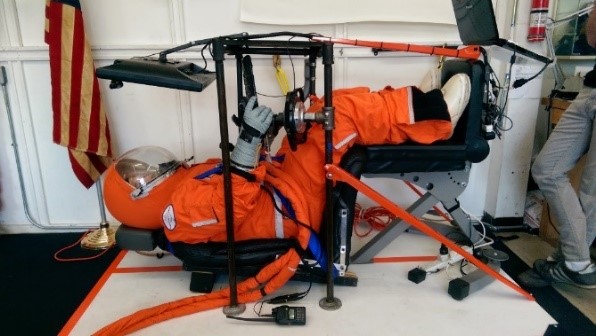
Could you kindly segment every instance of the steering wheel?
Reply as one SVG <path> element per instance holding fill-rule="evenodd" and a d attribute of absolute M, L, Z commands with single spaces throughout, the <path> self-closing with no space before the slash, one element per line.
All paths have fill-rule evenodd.
<path fill-rule="evenodd" d="M 307 138 L 307 131 L 310 127 L 310 123 L 307 123 L 304 118 L 305 110 L 304 102 L 305 100 L 303 88 L 298 88 L 286 94 L 286 98 L 283 116 L 283 126 L 286 131 L 289 144 L 292 151 L 296 151 L 298 145 L 304 143 Z"/>
<path fill-rule="evenodd" d="M 286 94 L 284 110 L 280 115 L 275 116 L 270 128 L 266 136 L 269 142 L 277 135 L 279 129 L 283 126 L 287 134 L 289 144 L 292 151 L 296 151 L 298 145 L 306 142 L 307 132 L 311 125 L 304 120 L 305 108 L 304 104 L 305 98 L 303 88 L 298 88 Z M 247 102 L 250 97 L 255 96 L 256 98 L 257 93 L 253 71 L 252 60 L 250 55 L 245 55 L 242 60 L 244 89 L 245 95 L 239 103 L 239 113 L 238 117 L 234 116 L 232 117 L 237 126 L 241 125 L 244 111 Z"/>

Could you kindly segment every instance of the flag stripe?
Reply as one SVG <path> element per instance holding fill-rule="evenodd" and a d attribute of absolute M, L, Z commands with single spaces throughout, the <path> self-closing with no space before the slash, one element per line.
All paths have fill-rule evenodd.
<path fill-rule="evenodd" d="M 69 156 L 71 164 L 73 171 L 79 180 L 84 186 L 88 188 L 93 185 L 94 181 L 99 178 L 99 174 L 100 175 L 93 165 L 90 162 L 91 157 L 84 152 L 79 151 L 70 149 L 69 152 Z"/>
<path fill-rule="evenodd" d="M 62 21 L 62 11 L 60 6 L 50 6 L 48 12 L 52 20 L 55 24 L 50 23 L 49 26 L 48 36 L 50 59 L 52 93 L 52 102 L 54 123 L 53 134 L 53 141 L 56 143 L 61 143 L 60 135 L 61 133 L 61 123 L 56 121 L 61 121 L 61 104 L 62 100 L 61 83 L 61 71 L 58 70 L 61 68 L 61 58 L 62 60 L 61 48 L 62 24 L 56 24 Z"/>
<path fill-rule="evenodd" d="M 61 102 L 58 111 L 54 111 L 59 121 L 58 128 L 58 134 L 54 137 L 59 139 L 59 143 L 69 145 L 69 127 L 71 107 L 71 98 L 72 92 L 71 88 L 72 68 L 73 26 L 73 16 L 74 8 L 61 6 L 56 10 L 61 12 L 61 33 L 60 40 L 56 41 L 58 45 L 55 47 L 60 49 L 60 56 L 61 56 L 59 69 L 60 83 L 59 91 L 61 96 Z"/>
<path fill-rule="evenodd" d="M 45 39 L 49 46 L 52 90 L 52 104 L 54 121 L 53 130 L 53 139 L 55 143 L 68 147 L 69 157 L 73 171 L 82 184 L 89 189 L 111 163 L 111 142 L 108 121 L 101 99 L 99 85 L 95 73 L 91 49 L 85 37 L 83 19 L 79 2 L 75 0 L 48 0 L 46 4 L 46 14 Z"/>
<path fill-rule="evenodd" d="M 83 45 L 81 59 L 82 59 L 81 72 L 78 77 L 81 82 L 81 87 L 79 100 L 74 102 L 79 104 L 80 114 L 79 123 L 76 135 L 78 136 L 74 145 L 80 150 L 91 151 L 95 152 L 95 148 L 90 147 L 89 140 L 91 128 L 95 129 L 98 128 L 98 122 L 97 117 L 100 111 L 92 109 L 92 102 L 95 94 L 93 84 L 94 80 L 93 75 L 93 62 L 90 49 L 83 38 Z"/>
<path fill-rule="evenodd" d="M 78 143 L 79 124 L 81 120 L 89 117 L 87 113 L 81 109 L 81 104 L 83 77 L 83 66 L 85 58 L 85 39 L 82 33 L 81 16 L 79 11 L 75 11 L 74 7 L 66 7 L 68 12 L 69 22 L 72 28 L 72 43 L 70 44 L 71 50 L 70 65 L 69 69 L 71 70 L 70 77 L 69 86 L 64 88 L 64 90 L 69 90 L 71 94 L 69 103 L 70 107 L 70 111 L 63 111 L 63 114 L 68 114 L 68 133 L 67 135 L 68 141 L 67 143 L 69 147 L 79 149 L 86 149 L 86 141 L 83 143 Z M 67 131 L 63 129 L 63 132 Z"/>
<path fill-rule="evenodd" d="M 49 21 L 50 13 L 49 14 L 50 6 L 50 0 L 46 0 L 45 13 L 45 23 L 44 40 L 46 44 L 49 44 L 49 38 L 50 40 L 49 31 L 49 27 L 50 19 Z"/>
<path fill-rule="evenodd" d="M 81 109 L 88 112 L 89 119 L 85 120 L 81 119 L 81 121 L 79 137 L 83 137 L 78 142 L 86 141 L 87 150 L 90 151 L 97 152 L 98 148 L 97 144 L 100 136 L 99 132 L 101 127 L 100 122 L 100 108 L 99 103 L 94 110 L 93 107 L 97 92 L 95 91 L 93 67 L 89 67 L 85 66 L 83 70 L 83 91 L 87 91 L 87 94 L 82 95 L 81 104 Z M 85 57 L 87 58 L 90 53 L 86 53 Z M 87 122 L 87 125 L 84 125 L 83 122 Z"/>

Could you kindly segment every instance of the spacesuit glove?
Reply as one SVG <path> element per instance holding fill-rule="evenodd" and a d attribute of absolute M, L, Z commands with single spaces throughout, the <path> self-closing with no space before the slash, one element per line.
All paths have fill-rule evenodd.
<path fill-rule="evenodd" d="M 245 109 L 239 137 L 233 150 L 230 157 L 233 165 L 239 169 L 248 170 L 253 169 L 257 166 L 261 141 L 268 129 L 272 121 L 273 117 L 272 111 L 269 107 L 263 106 L 254 107 L 256 101 L 256 97 L 251 97 L 248 102 Z"/>

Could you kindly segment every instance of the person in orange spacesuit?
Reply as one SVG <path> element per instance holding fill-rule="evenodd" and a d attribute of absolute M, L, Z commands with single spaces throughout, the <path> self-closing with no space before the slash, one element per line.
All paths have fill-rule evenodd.
<path fill-rule="evenodd" d="M 248 101 L 238 140 L 231 154 L 235 236 L 236 241 L 259 238 L 282 238 L 295 237 L 299 226 L 293 213 L 301 213 L 301 223 L 319 233 L 325 200 L 324 151 L 324 130 L 320 124 L 309 128 L 306 142 L 291 151 L 286 137 L 272 162 L 259 159 L 261 141 L 274 118 L 271 109 L 265 106 L 255 107 L 255 97 Z M 220 160 L 212 160 L 188 167 L 172 158 L 163 160 L 149 174 L 140 157 L 132 158 L 125 153 L 107 172 L 104 192 L 107 207 L 115 218 L 132 227 L 155 229 L 163 227 L 168 241 L 191 243 L 226 241 L 224 194 Z M 425 92 L 413 86 L 394 89 L 390 87 L 374 92 L 364 87 L 334 90 L 333 95 L 336 126 L 333 133 L 333 162 L 337 164 L 345 152 L 354 144 L 397 144 L 409 141 L 426 144 L 449 138 L 469 98 L 469 77 L 461 74 L 452 77 L 441 90 L 435 89 Z M 320 111 L 324 101 L 312 96 L 309 111 Z M 154 185 L 142 186 L 153 179 Z"/>
<path fill-rule="evenodd" d="M 255 99 L 251 98 L 246 106 L 238 140 L 230 156 L 232 164 L 232 187 L 234 207 L 234 231 L 236 241 L 261 238 L 294 238 L 300 248 L 292 248 L 261 269 L 257 274 L 244 280 L 237 285 L 237 303 L 245 303 L 258 300 L 282 287 L 294 275 L 302 257 L 302 252 L 310 248 L 313 237 L 319 232 L 325 200 L 324 131 L 321 125 L 315 125 L 308 130 L 307 141 L 292 151 L 286 138 L 273 160 L 260 160 L 260 145 L 273 119 L 272 110 L 265 106 L 255 107 Z M 105 204 L 115 218 L 132 227 L 151 229 L 163 228 L 169 242 L 197 243 L 226 241 L 225 209 L 221 160 L 212 160 L 189 167 L 161 147 L 144 147 L 125 153 L 108 170 L 104 187 Z M 354 144 L 397 144 L 408 140 L 426 144 L 449 138 L 469 99 L 470 86 L 469 77 L 455 74 L 442 88 L 424 92 L 414 87 L 394 89 L 388 87 L 378 92 L 371 92 L 366 88 L 335 90 L 333 94 L 336 127 L 333 133 L 333 162 L 338 163 L 344 153 Z M 230 302 L 230 290 L 225 288 L 215 292 L 185 298 L 142 310 L 117 320 L 96 332 L 95 336 L 127 334 L 168 319 L 224 306 Z M 322 100 L 312 97 L 310 111 L 320 110 L 323 105 Z"/>

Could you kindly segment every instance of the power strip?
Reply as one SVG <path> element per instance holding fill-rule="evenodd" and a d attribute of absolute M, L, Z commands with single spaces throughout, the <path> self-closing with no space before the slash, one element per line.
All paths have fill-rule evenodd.
<path fill-rule="evenodd" d="M 423 267 L 418 267 L 423 270 L 427 273 L 434 273 L 446 268 L 460 261 L 465 258 L 458 253 L 452 250 L 450 250 L 447 255 L 440 255 L 436 262 L 427 265 Z M 470 254 L 473 253 L 473 248 L 469 246 L 459 246 Z"/>
<path fill-rule="evenodd" d="M 464 257 L 458 253 L 452 250 L 450 250 L 449 253 L 449 257 L 448 264 L 451 265 L 456 263 L 464 259 Z M 473 253 L 473 248 L 469 246 L 460 246 L 462 249 L 471 254 Z"/>

